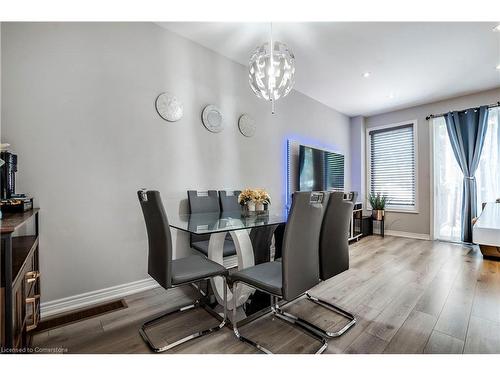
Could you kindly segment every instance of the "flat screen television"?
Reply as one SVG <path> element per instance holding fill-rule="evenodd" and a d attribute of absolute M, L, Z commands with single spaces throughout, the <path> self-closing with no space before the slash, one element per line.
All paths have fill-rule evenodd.
<path fill-rule="evenodd" d="M 344 191 L 344 155 L 303 145 L 299 145 L 299 177 L 298 186 L 300 191 L 312 191 L 333 190 Z"/>

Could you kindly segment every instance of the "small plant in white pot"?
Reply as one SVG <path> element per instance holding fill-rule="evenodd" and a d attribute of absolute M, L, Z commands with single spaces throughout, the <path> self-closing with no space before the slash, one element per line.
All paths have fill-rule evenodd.
<path fill-rule="evenodd" d="M 385 208 L 387 204 L 389 201 L 387 195 L 379 193 L 375 194 L 370 194 L 369 197 L 369 202 L 372 208 L 372 217 L 376 220 L 382 220 L 385 214 Z"/>

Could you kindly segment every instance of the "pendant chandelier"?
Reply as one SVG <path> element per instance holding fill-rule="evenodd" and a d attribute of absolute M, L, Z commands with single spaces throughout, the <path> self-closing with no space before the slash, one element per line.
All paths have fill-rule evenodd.
<path fill-rule="evenodd" d="M 287 95 L 293 88 L 295 81 L 295 61 L 293 52 L 289 49 L 287 45 L 278 41 L 273 41 L 272 32 L 272 24 L 271 26 L 270 41 L 265 43 L 257 48 L 253 53 L 249 62 L 249 84 L 256 96 L 263 99 L 271 102 L 272 109 L 272 113 L 275 114 L 275 101 Z"/>

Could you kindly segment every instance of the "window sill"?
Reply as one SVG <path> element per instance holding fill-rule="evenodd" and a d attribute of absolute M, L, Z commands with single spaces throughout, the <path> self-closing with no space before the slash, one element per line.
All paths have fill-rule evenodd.
<path fill-rule="evenodd" d="M 419 214 L 419 211 L 416 209 L 406 209 L 392 208 L 388 208 L 384 210 L 387 212 L 402 213 L 416 214 Z"/>

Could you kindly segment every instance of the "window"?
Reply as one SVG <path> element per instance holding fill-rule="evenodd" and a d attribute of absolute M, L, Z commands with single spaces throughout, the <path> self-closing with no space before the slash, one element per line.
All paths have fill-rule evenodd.
<path fill-rule="evenodd" d="M 416 137 L 416 121 L 399 124 L 367 129 L 368 135 L 367 139 L 368 145 L 368 190 L 371 194 L 375 194 L 379 193 L 387 195 L 389 199 L 387 206 L 387 210 L 402 211 L 417 211 L 417 205 L 415 141 Z"/>
<path fill-rule="evenodd" d="M 461 212 L 463 181 L 463 174 L 455 158 L 448 134 L 444 117 L 437 117 L 432 120 L 433 135 L 434 183 L 433 191 L 434 195 L 434 238 L 443 240 L 461 242 Z M 487 130 L 479 165 L 475 173 L 477 190 L 477 217 L 481 214 L 483 202 L 493 202 L 500 197 L 500 143 L 499 108 L 493 108 L 489 110 Z"/>
<path fill-rule="evenodd" d="M 489 109 L 488 124 L 479 165 L 475 173 L 477 189 L 477 217 L 482 213 L 482 203 L 493 202 L 500 197 L 500 125 L 499 127 L 500 118 L 499 107 Z"/>
<path fill-rule="evenodd" d="M 460 241 L 461 235 L 461 215 L 462 187 L 463 175 L 454 155 L 448 134 L 444 117 L 437 117 L 432 119 L 431 125 L 433 129 L 434 159 L 434 239 L 450 241 Z"/>

